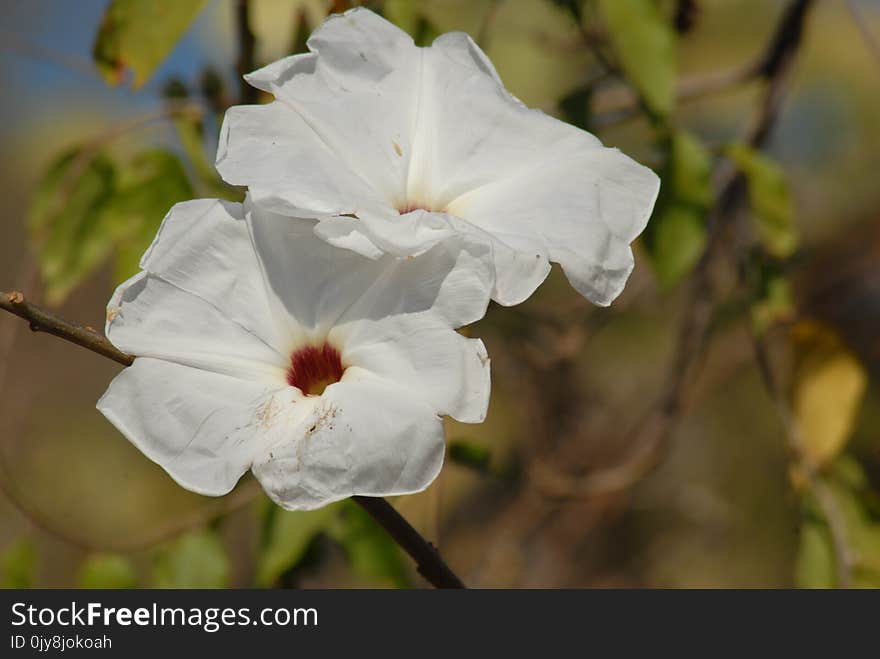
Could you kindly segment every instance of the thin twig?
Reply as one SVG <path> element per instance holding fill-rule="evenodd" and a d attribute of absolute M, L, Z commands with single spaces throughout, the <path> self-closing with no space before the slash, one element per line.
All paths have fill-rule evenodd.
<path fill-rule="evenodd" d="M 435 547 L 426 540 L 383 498 L 355 496 L 354 501 L 363 507 L 416 562 L 418 570 L 430 583 L 438 588 L 464 588 L 463 584 L 444 561 Z M 135 357 L 119 350 L 104 336 L 91 328 L 74 325 L 27 301 L 22 293 L 15 291 L 0 294 L 0 308 L 5 310 L 27 321 L 32 330 L 46 332 L 81 346 L 125 366 L 133 364 Z"/>
<path fill-rule="evenodd" d="M 92 328 L 78 326 L 63 320 L 38 306 L 27 301 L 22 293 L 17 291 L 5 293 L 0 293 L 0 308 L 5 310 L 27 321 L 32 331 L 49 333 L 86 348 L 125 366 L 130 366 L 135 358 L 119 350 L 105 337 Z"/>
<path fill-rule="evenodd" d="M 27 57 L 48 63 L 76 74 L 82 77 L 99 80 L 97 69 L 91 60 L 69 52 L 62 52 L 33 41 L 9 30 L 0 28 L 0 48 L 21 56 Z"/>
<path fill-rule="evenodd" d="M 11 353 L 21 324 L 11 322 L 8 326 L 0 325 L 0 392 L 2 392 L 5 384 L 7 371 L 10 361 L 9 357 Z M 23 255 L 16 280 L 23 290 L 30 291 L 36 284 L 39 278 L 39 273 L 36 261 L 26 251 Z"/>
<path fill-rule="evenodd" d="M 754 62 L 748 65 L 701 74 L 696 74 L 682 78 L 676 83 L 675 94 L 677 102 L 692 100 L 724 91 L 757 78 L 757 66 Z M 602 128 L 624 122 L 637 116 L 641 110 L 638 94 L 629 87 L 616 87 L 596 92 L 593 104 L 593 111 L 597 114 L 591 124 L 596 128 Z"/>
<path fill-rule="evenodd" d="M 588 49 L 602 69 L 604 73 L 608 74 L 620 72 L 618 66 L 609 59 L 602 49 L 602 45 L 605 35 L 603 33 L 588 29 L 584 24 L 580 9 L 572 9 L 573 17 L 577 25 L 582 40 Z M 578 7 L 574 3 L 571 7 Z"/>
<path fill-rule="evenodd" d="M 245 81 L 243 76 L 255 70 L 255 52 L 256 40 L 250 25 L 249 8 L 248 0 L 238 0 L 236 8 L 236 21 L 239 49 L 237 65 L 240 88 L 240 104 L 253 104 L 257 102 L 258 96 L 258 90 Z"/>
<path fill-rule="evenodd" d="M 778 73 L 787 66 L 789 58 L 796 52 L 801 41 L 806 14 L 813 0 L 794 0 L 783 13 L 767 44 L 754 60 L 744 65 L 730 69 L 685 77 L 677 81 L 675 93 L 677 101 L 692 100 L 723 91 L 754 80 L 763 79 L 771 81 L 778 77 Z M 594 127 L 605 127 L 626 121 L 636 116 L 642 108 L 638 94 L 629 87 L 600 91 L 595 96 L 593 108 L 597 115 L 593 122 Z"/>
<path fill-rule="evenodd" d="M 756 361 L 760 375 L 784 428 L 788 447 L 798 474 L 804 477 L 807 487 L 814 497 L 828 525 L 831 535 L 834 552 L 838 588 L 849 588 L 852 584 L 852 573 L 855 560 L 848 541 L 845 521 L 836 497 L 823 479 L 817 466 L 810 458 L 798 423 L 792 413 L 785 395 L 774 374 L 765 340 L 752 330 L 751 334 Z"/>

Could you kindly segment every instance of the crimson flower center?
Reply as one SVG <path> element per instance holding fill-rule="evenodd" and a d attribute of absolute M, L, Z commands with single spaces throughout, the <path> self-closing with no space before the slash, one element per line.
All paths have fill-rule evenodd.
<path fill-rule="evenodd" d="M 301 390 L 303 394 L 310 396 L 318 396 L 322 394 L 327 386 L 340 381 L 345 370 L 338 350 L 325 342 L 322 346 L 309 345 L 298 349 L 292 353 L 287 374 L 287 380 L 288 384 Z"/>

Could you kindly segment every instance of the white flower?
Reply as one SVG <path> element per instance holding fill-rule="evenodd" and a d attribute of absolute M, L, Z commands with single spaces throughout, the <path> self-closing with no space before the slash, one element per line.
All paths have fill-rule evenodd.
<path fill-rule="evenodd" d="M 226 114 L 216 164 L 226 182 L 247 186 L 256 203 L 276 212 L 319 220 L 315 232 L 331 243 L 375 258 L 379 254 L 416 255 L 456 233 L 478 234 L 491 245 L 496 279 L 492 296 L 503 305 L 515 304 L 527 298 L 549 273 L 549 261 L 559 262 L 574 287 L 593 302 L 606 306 L 620 293 L 634 265 L 630 244 L 646 225 L 660 186 L 656 175 L 617 150 L 603 147 L 595 136 L 525 106 L 505 90 L 490 61 L 465 33 L 441 35 L 429 48 L 417 48 L 407 34 L 368 10 L 357 9 L 329 18 L 308 40 L 311 53 L 289 56 L 247 76 L 249 83 L 276 96 L 269 105 L 232 107 Z"/>
<path fill-rule="evenodd" d="M 423 490 L 439 472 L 445 451 L 441 414 L 472 423 L 484 420 L 490 387 L 488 359 L 482 341 L 465 338 L 452 329 L 483 317 L 492 281 L 486 247 L 447 242 L 413 260 L 384 257 L 375 261 L 332 246 L 314 236 L 312 221 L 282 217 L 241 205 L 213 200 L 198 200 L 174 206 L 141 263 L 142 272 L 118 287 L 108 307 L 107 335 L 116 346 L 137 356 L 133 365 L 117 375 L 97 407 L 125 436 L 187 489 L 210 495 L 226 494 L 249 468 L 276 502 L 290 509 L 310 509 L 356 494 L 380 496 Z"/>

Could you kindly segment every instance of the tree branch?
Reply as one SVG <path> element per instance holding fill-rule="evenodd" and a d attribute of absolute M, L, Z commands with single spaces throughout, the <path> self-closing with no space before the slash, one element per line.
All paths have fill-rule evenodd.
<path fill-rule="evenodd" d="M 48 333 L 81 346 L 126 366 L 130 366 L 135 358 L 119 350 L 105 337 L 90 327 L 82 327 L 63 320 L 38 306 L 27 301 L 22 293 L 17 291 L 0 293 L 0 308 L 5 310 L 27 321 L 32 331 Z"/>
<path fill-rule="evenodd" d="M 785 9 L 766 46 L 754 60 L 736 68 L 681 78 L 676 84 L 675 94 L 678 101 L 691 100 L 722 91 L 743 83 L 760 79 L 771 81 L 781 77 L 791 58 L 798 49 L 801 42 L 806 15 L 813 0 L 794 0 Z M 606 127 L 634 117 L 640 109 L 639 95 L 631 88 L 618 88 L 597 93 L 593 111 L 599 115 L 593 123 L 598 127 Z"/>
<path fill-rule="evenodd" d="M 463 584 L 445 562 L 435 547 L 421 536 L 383 497 L 353 496 L 353 500 L 365 509 L 414 560 L 421 575 L 437 588 L 464 588 Z M 32 331 L 46 332 L 85 348 L 125 366 L 133 365 L 135 357 L 117 349 L 106 337 L 89 327 L 83 327 L 70 323 L 27 301 L 21 291 L 0 292 L 0 308 L 5 310 L 27 321 Z"/>
<path fill-rule="evenodd" d="M 541 493 L 552 498 L 589 498 L 626 489 L 642 478 L 660 463 L 669 447 L 672 432 L 684 406 L 688 386 L 693 380 L 692 376 L 705 352 L 715 305 L 715 294 L 710 268 L 727 244 L 726 231 L 732 223 L 745 199 L 747 189 L 742 175 L 728 159 L 722 159 L 715 171 L 716 201 L 707 219 L 707 244 L 691 278 L 691 289 L 679 329 L 676 344 L 667 379 L 668 385 L 657 402 L 632 434 L 629 453 L 618 465 L 579 476 L 557 472 L 549 464 L 537 463 L 530 472 L 531 479 Z M 765 143 L 777 118 L 789 77 L 790 65 L 800 45 L 805 18 L 813 0 L 792 0 L 783 13 L 760 61 L 760 71 L 770 75 L 753 120 L 743 133 L 743 140 L 757 149 Z"/>

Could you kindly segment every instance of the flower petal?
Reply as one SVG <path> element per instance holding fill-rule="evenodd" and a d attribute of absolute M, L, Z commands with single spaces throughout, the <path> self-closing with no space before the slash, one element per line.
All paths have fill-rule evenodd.
<path fill-rule="evenodd" d="M 277 435 L 266 431 L 265 426 L 276 410 L 295 407 L 289 403 L 291 388 L 278 389 L 156 359 L 137 358 L 132 366 L 125 369 L 114 379 L 97 405 L 98 409 L 142 452 L 165 469 L 182 487 L 205 495 L 218 496 L 229 492 L 266 446 L 279 440 Z"/>
<path fill-rule="evenodd" d="M 549 261 L 558 261 L 577 290 L 596 303 L 606 305 L 620 292 L 634 264 L 629 245 L 644 227 L 656 198 L 659 182 L 654 174 L 588 133 L 526 106 L 506 91 L 490 61 L 468 35 L 457 33 L 440 36 L 430 48 L 416 48 L 405 33 L 371 12 L 360 9 L 329 19 L 308 42 L 312 53 L 288 58 L 252 74 L 252 83 L 273 93 L 286 110 L 262 110 L 269 123 L 308 126 L 313 135 L 298 139 L 303 144 L 319 141 L 326 149 L 293 184 L 294 162 L 280 167 L 273 130 L 256 121 L 238 141 L 249 144 L 238 169 L 249 169 L 256 202 L 281 210 L 280 199 L 288 200 L 287 213 L 298 203 L 324 211 L 307 215 L 320 220 L 315 232 L 332 244 L 375 257 L 375 250 L 399 256 L 418 256 L 458 231 L 490 243 L 497 277 L 492 297 L 505 305 L 521 302 L 533 292 L 549 271 Z M 310 177 L 333 179 L 334 163 L 345 191 L 325 191 Z M 299 160 L 304 147 L 283 148 Z M 422 209 L 397 216 L 393 210 Z M 275 168 L 257 177 L 257 168 Z M 228 122 L 236 127 L 236 109 Z M 326 200 L 344 200 L 334 206 Z"/>
<path fill-rule="evenodd" d="M 283 338 L 279 334 L 280 328 L 272 322 L 272 317 L 266 313 L 268 301 L 257 258 L 252 245 L 241 204 L 212 199 L 202 199 L 176 204 L 167 214 L 152 244 L 141 259 L 140 265 L 142 269 L 207 302 L 229 319 L 245 328 L 273 347 L 277 347 Z"/>
<path fill-rule="evenodd" d="M 513 306 L 526 300 L 548 276 L 551 268 L 549 260 L 549 247 L 533 236 L 524 237 L 509 233 L 505 230 L 489 232 L 464 220 L 455 217 L 454 224 L 460 234 L 469 236 L 490 246 L 492 266 L 494 273 L 494 283 L 491 298 L 503 306 Z"/>
<path fill-rule="evenodd" d="M 222 311 L 196 296 L 181 290 L 158 277 L 144 271 L 119 286 L 108 306 L 107 336 L 119 349 L 139 357 L 151 357 L 252 381 L 283 383 L 286 359 L 249 330 L 234 322 Z"/>
<path fill-rule="evenodd" d="M 418 109 L 418 81 L 421 68 L 421 54 L 407 34 L 370 11 L 356 10 L 332 16 L 310 36 L 308 44 L 313 53 L 289 57 L 246 76 L 251 84 L 275 94 L 277 101 L 268 105 L 230 108 L 225 117 L 216 164 L 223 178 L 233 184 L 248 185 L 254 200 L 271 211 L 312 218 L 343 214 L 394 210 L 395 204 L 404 203 L 412 135 Z"/>
<path fill-rule="evenodd" d="M 309 37 L 308 46 L 315 56 L 309 73 L 300 61 L 290 63 L 299 66 L 298 75 L 287 72 L 269 85 L 278 100 L 307 124 L 342 164 L 365 179 L 387 204 L 403 203 L 414 127 L 418 117 L 422 50 L 416 47 L 408 34 L 370 11 L 356 9 L 329 18 Z"/>
<path fill-rule="evenodd" d="M 453 219 L 448 215 L 426 211 L 419 209 L 402 216 L 395 211 L 377 213 L 361 211 L 356 218 L 340 217 L 322 218 L 315 228 L 316 234 L 336 246 L 352 249 L 366 256 L 370 256 L 369 245 L 383 253 L 399 257 L 413 257 L 418 256 L 442 241 L 454 236 Z M 352 237 L 359 233 L 367 243 L 354 244 Z"/>
<path fill-rule="evenodd" d="M 106 332 L 109 339 L 120 349 L 139 356 L 160 358 L 191 366 L 252 380 L 284 381 L 283 368 L 287 356 L 277 348 L 287 340 L 272 317 L 258 262 L 239 205 L 213 200 L 200 200 L 176 205 L 165 219 L 155 240 L 142 259 L 143 271 L 118 287 L 108 306 Z"/>
<path fill-rule="evenodd" d="M 290 509 L 313 509 L 353 495 L 382 496 L 413 493 L 425 489 L 439 473 L 444 458 L 444 437 L 442 421 L 424 401 L 402 386 L 365 374 L 357 374 L 327 388 L 308 421 L 302 427 L 302 434 L 268 448 L 253 467 L 254 473 L 272 499 L 281 506 Z"/>
<path fill-rule="evenodd" d="M 314 218 L 357 212 L 364 208 L 382 207 L 385 203 L 361 176 L 353 172 L 300 115 L 285 104 L 274 102 L 266 105 L 232 107 L 226 113 L 220 135 L 216 163 L 217 170 L 228 184 L 248 186 L 251 197 L 258 203 L 269 210 L 299 217 Z"/>
<path fill-rule="evenodd" d="M 485 420 L 491 386 L 488 354 L 482 341 L 478 339 L 468 339 L 455 332 L 439 328 L 422 318 L 401 317 L 394 320 L 359 326 L 356 336 L 348 336 L 343 359 L 412 391 L 418 391 L 431 405 L 437 414 L 448 415 L 462 422 L 479 423 Z"/>
<path fill-rule="evenodd" d="M 363 321 L 376 322 L 392 316 L 425 312 L 432 316 L 439 327 L 450 329 L 475 321 L 484 315 L 492 282 L 486 245 L 458 240 L 448 241 L 415 259 L 399 259 L 388 255 L 373 261 L 351 251 L 337 249 L 314 235 L 314 222 L 277 215 L 251 204 L 248 208 L 248 221 L 268 285 L 290 314 L 308 334 L 323 338 L 334 325 Z M 297 247 L 293 257 L 290 248 L 294 243 Z M 293 285 L 297 281 L 308 285 Z"/>
<path fill-rule="evenodd" d="M 521 270 L 533 252 L 537 265 L 545 255 L 560 263 L 576 289 L 595 303 L 606 305 L 620 292 L 633 265 L 629 244 L 647 224 L 660 184 L 655 174 L 616 150 L 604 148 L 593 135 L 526 107 L 505 91 L 481 50 L 465 35 L 444 35 L 429 48 L 423 91 L 423 104 L 432 114 L 423 113 L 421 126 L 430 126 L 439 138 L 429 139 L 421 157 L 431 161 L 422 167 L 430 172 L 436 186 L 431 196 L 444 201 L 446 210 L 485 231 L 495 239 L 497 280 L 493 298 L 506 305 L 523 300 L 542 269 L 537 268 L 525 279 Z M 510 258 L 505 246 L 525 254 L 526 260 Z"/>
<path fill-rule="evenodd" d="M 571 148 L 537 162 L 533 168 L 483 186 L 459 198 L 454 204 L 456 211 L 491 235 L 516 240 L 521 250 L 532 244 L 539 250 L 547 250 L 550 260 L 560 263 L 573 286 L 583 295 L 598 305 L 608 305 L 621 291 L 633 267 L 633 259 L 630 244 L 644 228 L 650 216 L 659 188 L 659 178 L 649 169 L 642 166 L 615 149 Z M 499 299 L 505 297 L 504 284 L 508 278 L 503 271 L 504 265 L 496 261 Z M 526 197 L 519 194 L 524 188 L 531 192 Z"/>

